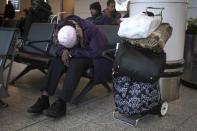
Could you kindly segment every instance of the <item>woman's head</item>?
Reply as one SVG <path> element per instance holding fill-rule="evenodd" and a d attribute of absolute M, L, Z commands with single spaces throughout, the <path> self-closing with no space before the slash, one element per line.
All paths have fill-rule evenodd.
<path fill-rule="evenodd" d="M 71 48 L 75 46 L 77 43 L 77 34 L 76 30 L 73 26 L 69 25 L 66 25 L 61 28 L 60 29 L 58 32 L 57 36 L 59 44 L 67 48 Z"/>
<path fill-rule="evenodd" d="M 92 16 L 96 16 L 101 13 L 101 6 L 99 2 L 95 2 L 91 4 L 90 7 L 90 11 Z"/>

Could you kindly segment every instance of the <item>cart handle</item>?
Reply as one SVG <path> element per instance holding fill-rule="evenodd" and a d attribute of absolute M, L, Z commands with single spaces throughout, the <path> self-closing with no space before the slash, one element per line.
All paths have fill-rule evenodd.
<path fill-rule="evenodd" d="M 166 8 L 162 7 L 147 7 L 146 10 L 147 13 L 149 9 L 156 10 L 160 10 L 160 13 L 156 14 L 153 15 L 156 16 L 161 16 L 161 21 L 163 21 L 163 10 Z"/>

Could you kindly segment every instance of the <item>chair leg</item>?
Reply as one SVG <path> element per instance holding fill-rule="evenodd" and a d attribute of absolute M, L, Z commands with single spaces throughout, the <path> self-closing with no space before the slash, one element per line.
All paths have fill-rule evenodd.
<path fill-rule="evenodd" d="M 4 102 L 0 99 L 0 109 L 3 108 L 9 107 L 8 106 L 8 104 Z"/>
<path fill-rule="evenodd" d="M 8 96 L 9 96 L 7 91 L 7 87 L 6 89 L 5 84 L 3 76 L 3 67 L 0 67 L 0 99 L 3 98 L 7 97 Z"/>
<path fill-rule="evenodd" d="M 13 84 L 19 79 L 23 76 L 30 71 L 34 69 L 36 69 L 36 68 L 30 65 L 31 66 L 28 66 L 17 76 L 12 80 L 11 79 L 10 84 Z"/>
<path fill-rule="evenodd" d="M 106 88 L 108 92 L 111 92 L 112 90 L 110 86 L 109 87 L 108 83 L 102 83 L 102 85 Z"/>
<path fill-rule="evenodd" d="M 74 104 L 78 104 L 80 102 L 81 98 L 83 98 L 94 86 L 95 85 L 93 80 L 90 80 L 88 83 L 83 89 L 77 97 L 75 98 L 74 99 L 71 103 Z"/>

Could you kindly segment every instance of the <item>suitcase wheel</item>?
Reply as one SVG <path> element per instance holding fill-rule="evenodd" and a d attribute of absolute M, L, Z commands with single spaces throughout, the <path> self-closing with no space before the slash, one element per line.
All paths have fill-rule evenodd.
<path fill-rule="evenodd" d="M 163 102 L 162 104 L 161 102 L 160 114 L 161 116 L 165 116 L 167 114 L 168 108 L 168 103 L 167 102 Z"/>

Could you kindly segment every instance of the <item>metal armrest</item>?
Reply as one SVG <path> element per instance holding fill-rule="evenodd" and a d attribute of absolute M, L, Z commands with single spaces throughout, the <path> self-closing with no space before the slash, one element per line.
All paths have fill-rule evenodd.
<path fill-rule="evenodd" d="M 16 59 L 24 59 L 28 60 L 32 61 L 30 60 L 34 61 L 48 63 L 49 62 L 51 57 L 42 56 L 25 53 L 19 52 L 16 54 Z"/>
<path fill-rule="evenodd" d="M 19 48 L 20 49 L 21 47 L 22 51 L 26 50 L 23 48 L 31 47 L 29 48 L 33 48 L 33 49 L 43 53 L 44 54 L 46 54 L 48 50 L 49 46 L 51 42 L 51 40 L 39 40 L 31 41 L 25 40 L 27 41 L 21 40 L 23 41 L 18 43 L 22 43 Z M 39 43 L 43 44 L 42 43 L 46 44 L 46 45 L 45 49 L 42 49 L 36 46 L 37 45 L 33 43 L 37 43 L 41 44 Z"/>
<path fill-rule="evenodd" d="M 113 62 L 114 61 L 114 57 L 116 49 L 114 48 L 115 49 L 110 49 L 103 51 L 102 56 L 109 60 Z"/>
<path fill-rule="evenodd" d="M 39 40 L 37 41 L 28 41 L 28 44 L 37 43 L 47 42 L 51 42 L 53 40 Z"/>

